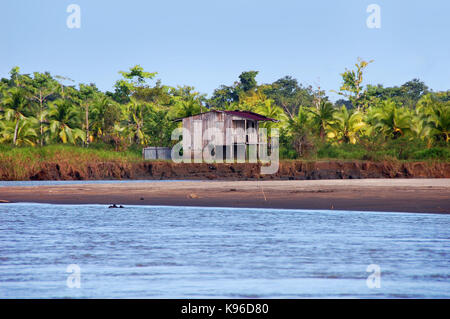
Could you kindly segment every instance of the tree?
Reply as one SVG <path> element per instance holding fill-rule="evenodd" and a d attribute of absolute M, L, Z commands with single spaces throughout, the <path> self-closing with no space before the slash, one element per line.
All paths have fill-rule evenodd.
<path fill-rule="evenodd" d="M 358 134 L 365 125 L 363 121 L 363 114 L 359 111 L 347 110 L 346 106 L 343 106 L 333 114 L 333 120 L 330 124 L 331 131 L 329 136 L 336 138 L 340 142 L 355 144 L 357 142 Z"/>
<path fill-rule="evenodd" d="M 292 143 L 294 148 L 299 156 L 305 155 L 308 151 L 308 150 L 312 148 L 312 144 L 310 141 L 310 131 L 309 114 L 308 110 L 304 107 L 300 107 L 298 110 L 297 116 L 289 118 L 289 129 L 292 136 Z"/>
<path fill-rule="evenodd" d="M 417 79 L 412 80 L 407 82 L 400 86 L 388 87 L 385 88 L 383 85 L 379 84 L 375 86 L 373 85 L 368 85 L 366 90 L 361 98 L 361 104 L 364 105 L 372 104 L 373 105 L 377 104 L 377 101 L 385 101 L 389 99 L 393 101 L 399 105 L 405 106 L 411 109 L 415 108 L 417 103 L 421 97 L 428 93 L 428 87 L 421 81 Z"/>
<path fill-rule="evenodd" d="M 231 103 L 240 101 L 239 100 L 239 96 L 236 91 L 235 88 L 236 87 L 221 85 L 218 89 L 214 90 L 212 97 L 207 101 L 209 108 L 222 109 L 224 109 L 228 107 Z"/>
<path fill-rule="evenodd" d="M 256 110 L 256 112 L 262 115 L 279 121 L 279 123 L 275 123 L 270 121 L 268 122 L 264 122 L 262 126 L 266 128 L 278 127 L 283 126 L 287 123 L 288 118 L 282 108 L 279 107 L 272 102 L 274 101 L 270 99 L 266 99 Z"/>
<path fill-rule="evenodd" d="M 126 106 L 127 124 L 127 131 L 128 135 L 136 144 L 141 145 L 146 144 L 147 140 L 146 136 L 143 130 L 144 122 L 148 115 L 150 110 L 150 106 L 146 103 L 139 102 L 132 97 L 131 100 Z"/>
<path fill-rule="evenodd" d="M 240 102 L 242 96 L 246 96 L 252 93 L 256 90 L 257 86 L 256 76 L 258 73 L 258 71 L 244 71 L 239 76 L 239 81 L 234 83 L 233 86 L 222 85 L 217 89 L 213 93 L 212 97 L 207 101 L 207 105 L 211 108 L 225 109 L 229 107 L 231 103 L 236 103 Z"/>
<path fill-rule="evenodd" d="M 0 143 L 11 143 L 16 146 L 20 146 L 24 145 L 35 146 L 35 141 L 38 135 L 35 128 L 38 123 L 37 119 L 33 118 L 23 118 L 21 121 L 17 122 L 13 120 L 0 119 Z"/>
<path fill-rule="evenodd" d="M 45 102 L 56 92 L 58 87 L 57 83 L 51 76 L 48 72 L 42 73 L 35 72 L 30 87 L 31 95 L 31 99 L 37 102 L 39 106 L 36 116 L 39 122 L 39 142 L 42 147 L 44 143 L 44 125 L 46 121 L 46 115 L 47 115 Z"/>
<path fill-rule="evenodd" d="M 162 85 L 160 80 L 157 80 L 154 87 L 144 86 L 139 86 L 135 87 L 135 90 L 132 96 L 137 100 L 149 103 L 155 103 L 159 105 L 165 105 L 169 106 L 171 104 L 173 96 L 172 97 L 171 90 L 176 90 L 168 86 Z"/>
<path fill-rule="evenodd" d="M 78 140 L 83 141 L 85 138 L 85 133 L 80 128 L 80 120 L 79 113 L 75 106 L 70 103 L 70 101 L 66 100 L 59 99 L 54 102 L 50 105 L 48 116 L 50 123 L 50 131 L 52 135 L 51 138 L 56 141 L 64 143 L 70 143 L 75 144 Z"/>
<path fill-rule="evenodd" d="M 419 80 L 420 79 L 414 79 L 412 80 L 407 82 L 403 84 L 400 88 L 402 92 L 403 101 L 404 105 L 409 107 L 411 108 L 415 107 L 417 102 L 419 101 L 421 97 L 429 92 L 427 87 L 424 82 Z"/>
<path fill-rule="evenodd" d="M 434 94 L 429 93 L 421 98 L 418 103 L 417 110 L 424 115 L 425 119 L 428 123 L 431 128 L 431 134 L 434 135 L 437 140 L 443 140 L 448 143 L 449 139 L 450 123 L 450 102 L 448 101 L 444 102 L 441 100 Z"/>
<path fill-rule="evenodd" d="M 377 122 L 374 127 L 381 129 L 385 136 L 396 139 L 404 135 L 410 131 L 411 123 L 411 117 L 410 113 L 407 108 L 403 107 L 398 107 L 394 101 L 390 100 L 385 101 L 381 102 L 381 107 L 375 108 L 374 116 Z"/>
<path fill-rule="evenodd" d="M 85 132 L 85 145 L 88 146 L 90 142 L 90 131 L 89 114 L 89 110 L 90 106 L 93 102 L 93 101 L 99 92 L 95 84 L 86 85 L 84 84 L 80 84 L 79 89 L 79 93 L 80 99 L 79 101 L 81 105 L 84 110 L 84 118 L 85 122 L 84 126 Z"/>
<path fill-rule="evenodd" d="M 244 71 L 246 72 L 242 72 L 239 76 L 240 82 L 239 88 L 243 90 L 244 92 L 248 92 L 253 90 L 256 89 L 257 85 L 256 77 L 259 72 L 257 71 Z"/>
<path fill-rule="evenodd" d="M 74 87 L 72 86 L 66 87 L 66 86 L 59 82 L 57 82 L 59 86 L 58 85 L 59 93 L 59 94 L 63 99 L 66 98 L 66 93 L 65 88 L 66 90 L 72 88 Z M 57 75 L 54 77 L 61 81 L 68 81 L 73 82 L 75 81 L 67 77 Z M 70 95 L 70 92 L 69 93 Z"/>
<path fill-rule="evenodd" d="M 168 110 L 159 110 L 154 108 L 150 108 L 149 115 L 144 124 L 144 130 L 145 134 L 149 137 L 149 141 L 151 145 L 162 146 L 170 146 L 171 142 L 171 134 L 173 130 L 177 127 L 177 123 L 169 119 L 168 114 Z"/>
<path fill-rule="evenodd" d="M 28 103 L 25 90 L 20 87 L 13 87 L 6 91 L 6 93 L 2 102 L 5 108 L 4 112 L 6 115 L 4 119 L 14 121 L 14 133 L 12 141 L 13 145 L 17 145 L 17 139 L 20 122 L 25 119 L 24 110 Z"/>
<path fill-rule="evenodd" d="M 313 125 L 319 130 L 319 136 L 323 141 L 325 137 L 325 132 L 327 127 L 332 121 L 335 110 L 331 102 L 325 101 L 321 101 L 321 102 L 318 108 L 312 108 L 308 111 L 311 112 L 312 120 Z"/>
<path fill-rule="evenodd" d="M 118 102 L 124 103 L 128 103 L 132 94 L 136 92 L 136 88 L 141 87 L 145 85 L 147 79 L 153 79 L 157 74 L 157 72 L 149 73 L 151 72 L 145 72 L 143 68 L 139 65 L 134 65 L 136 66 L 130 68 L 128 72 L 124 71 L 118 71 L 122 75 L 122 79 L 118 80 L 115 85 L 115 92 L 112 97 Z"/>
<path fill-rule="evenodd" d="M 299 85 L 298 81 L 290 76 L 286 76 L 282 78 L 263 88 L 263 92 L 268 96 L 266 97 L 273 99 L 277 105 L 283 108 L 287 115 L 291 118 L 298 112 L 300 106 L 313 106 L 314 96 L 311 86 L 307 87 L 303 87 L 302 85 Z"/>
<path fill-rule="evenodd" d="M 450 104 L 447 102 L 446 104 L 442 103 L 438 103 L 434 109 L 430 113 L 430 122 L 433 123 L 433 128 L 432 132 L 436 135 L 437 139 L 442 139 L 447 143 L 449 142 L 450 122 Z"/>
<path fill-rule="evenodd" d="M 344 106 L 349 110 L 354 108 L 352 104 L 349 100 L 343 99 L 338 99 L 334 104 L 336 108 L 343 106 Z"/>
<path fill-rule="evenodd" d="M 343 82 L 340 88 L 340 92 L 336 92 L 348 98 L 359 111 L 363 106 L 361 102 L 361 98 L 363 93 L 363 84 L 362 86 L 363 78 L 363 72 L 368 65 L 374 61 L 372 60 L 368 62 L 358 58 L 358 63 L 355 64 L 356 70 L 347 70 L 341 74 Z"/>
<path fill-rule="evenodd" d="M 193 98 L 191 98 L 187 100 L 181 100 L 176 103 L 176 117 L 179 118 L 189 117 L 197 114 L 201 113 L 201 105 L 199 101 Z"/>
<path fill-rule="evenodd" d="M 414 137 L 415 138 L 422 141 L 427 141 L 428 148 L 429 147 L 430 147 L 432 143 L 432 127 L 425 117 L 421 113 L 416 110 L 415 114 L 411 117 L 411 126 L 410 128 L 412 133 Z"/>
<path fill-rule="evenodd" d="M 10 73 L 10 83 L 9 83 L 12 88 L 12 86 L 21 87 L 22 85 L 22 80 L 23 76 L 20 73 L 20 68 L 17 66 L 16 66 L 12 68 L 9 73 Z"/>
<path fill-rule="evenodd" d="M 112 101 L 109 97 L 103 95 L 101 96 L 97 96 L 92 103 L 92 108 L 90 113 L 91 121 L 90 127 L 96 136 L 103 136 L 104 134 L 112 131 L 115 125 L 120 119 L 120 108 L 116 102 Z"/>

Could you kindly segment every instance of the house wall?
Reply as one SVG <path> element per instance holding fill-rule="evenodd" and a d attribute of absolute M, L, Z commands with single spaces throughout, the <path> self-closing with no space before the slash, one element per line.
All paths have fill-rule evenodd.
<path fill-rule="evenodd" d="M 223 133 L 223 137 L 215 144 L 224 146 L 227 145 L 227 133 L 230 133 L 234 137 L 231 142 L 233 144 L 238 144 L 243 145 L 250 144 L 254 145 L 258 144 L 259 140 L 258 130 L 259 126 L 258 122 L 248 119 L 219 112 L 210 112 L 182 119 L 183 128 L 190 134 L 191 139 L 183 134 L 183 152 L 186 159 L 190 159 L 194 156 L 198 156 L 201 158 L 202 154 L 201 153 L 208 143 L 209 142 L 203 139 L 207 130 L 211 128 L 219 128 Z M 252 127 L 253 122 L 254 130 L 249 132 L 248 136 L 246 135 L 248 127 Z"/>

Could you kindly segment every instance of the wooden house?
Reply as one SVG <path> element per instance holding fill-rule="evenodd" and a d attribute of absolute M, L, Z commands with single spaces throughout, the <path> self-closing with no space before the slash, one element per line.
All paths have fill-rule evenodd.
<path fill-rule="evenodd" d="M 259 122 L 269 121 L 278 122 L 277 120 L 249 111 L 242 111 L 213 110 L 203 113 L 175 120 L 176 121 L 182 121 L 183 133 L 183 150 L 184 158 L 201 158 L 201 155 L 207 144 L 211 145 L 210 136 L 211 131 L 220 132 L 219 137 L 215 136 L 213 153 L 219 151 L 225 158 L 226 154 L 232 154 L 233 158 L 238 154 L 244 154 L 244 159 L 248 157 L 248 149 L 253 146 L 257 149 L 259 145 L 268 143 L 259 134 Z"/>

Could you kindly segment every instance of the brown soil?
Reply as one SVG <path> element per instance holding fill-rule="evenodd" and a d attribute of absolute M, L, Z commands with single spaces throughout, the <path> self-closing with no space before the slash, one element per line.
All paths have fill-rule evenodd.
<path fill-rule="evenodd" d="M 450 213 L 450 179 L 360 179 L 285 181 L 278 180 L 268 181 L 186 181 L 146 182 L 95 184 L 83 184 L 35 186 L 16 186 L 0 187 L 0 202 L 30 202 L 68 204 L 92 204 L 157 205 L 268 208 L 345 210 L 401 212 Z"/>
<path fill-rule="evenodd" d="M 433 163 L 421 162 L 399 163 L 388 162 L 326 161 L 313 162 L 291 161 L 281 162 L 278 172 L 272 175 L 260 175 L 260 164 L 243 163 L 239 164 L 179 164 L 168 162 L 150 162 L 128 163 L 112 161 L 108 162 L 80 163 L 75 166 L 64 162 L 56 163 L 49 162 L 41 164 L 38 168 L 30 169 L 27 180 L 92 180 L 115 179 L 168 179 L 189 180 L 193 179 L 222 180 L 304 180 L 337 179 L 386 178 L 450 178 L 450 163 Z M 0 168 L 0 180 L 16 180 L 17 173 L 5 170 Z"/>

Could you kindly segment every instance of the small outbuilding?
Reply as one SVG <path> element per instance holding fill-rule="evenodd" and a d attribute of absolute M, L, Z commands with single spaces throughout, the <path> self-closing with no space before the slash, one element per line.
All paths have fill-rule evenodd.
<path fill-rule="evenodd" d="M 171 148 L 167 147 L 147 147 L 142 149 L 144 150 L 142 151 L 144 160 L 170 160 L 171 158 Z"/>

